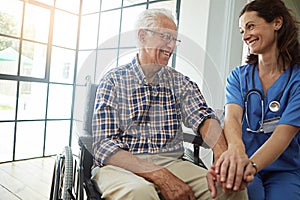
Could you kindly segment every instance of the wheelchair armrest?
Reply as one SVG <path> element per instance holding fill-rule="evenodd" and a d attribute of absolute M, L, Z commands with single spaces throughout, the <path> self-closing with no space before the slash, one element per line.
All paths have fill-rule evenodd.
<path fill-rule="evenodd" d="M 201 136 L 199 135 L 192 134 L 190 133 L 185 133 L 184 131 L 183 135 L 184 141 L 195 145 L 197 146 L 201 146 L 205 148 L 210 148 L 203 140 Z"/>
<path fill-rule="evenodd" d="M 201 146 L 205 148 L 211 148 L 203 141 L 202 136 L 189 133 L 183 133 L 183 135 L 184 141 L 193 144 L 194 149 L 192 150 L 188 148 L 185 148 L 185 152 L 184 159 L 188 160 L 199 166 L 203 167 L 203 168 L 207 169 L 207 168 L 203 162 L 199 157 L 200 147 Z"/>
<path fill-rule="evenodd" d="M 79 136 L 78 143 L 80 147 L 84 147 L 85 148 L 90 152 L 92 152 L 93 138 L 92 136 L 87 134 L 82 134 L 84 135 Z"/>
<path fill-rule="evenodd" d="M 80 168 L 81 174 L 84 176 L 80 178 L 84 181 L 82 182 L 84 182 L 89 179 L 90 179 L 91 175 L 91 170 L 93 163 L 92 145 L 93 141 L 93 137 L 90 135 L 81 135 L 80 137 L 79 135 L 78 143 L 80 147 L 80 164 L 81 162 Z"/>

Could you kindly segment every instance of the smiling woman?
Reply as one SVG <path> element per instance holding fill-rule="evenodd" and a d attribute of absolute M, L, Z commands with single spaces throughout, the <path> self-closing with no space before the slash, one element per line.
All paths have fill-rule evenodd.
<path fill-rule="evenodd" d="M 217 169 L 227 189 L 239 190 L 246 181 L 249 199 L 299 199 L 300 193 L 299 171 L 300 167 L 299 150 L 300 127 L 299 102 L 300 98 L 299 94 L 300 54 L 300 44 L 298 39 L 299 29 L 294 16 L 281 0 L 254 0 L 245 5 L 239 15 L 239 25 L 242 35 L 242 39 L 248 47 L 248 52 L 246 64 L 234 68 L 228 76 L 226 84 L 226 102 L 225 107 L 224 130 L 229 148 L 216 163 Z M 237 170 L 231 171 L 232 167 Z M 230 159 L 235 157 L 240 159 Z"/>
<path fill-rule="evenodd" d="M 283 0 L 283 1 L 288 9 L 290 9 L 293 14 L 297 20 L 298 21 L 300 21 L 300 11 L 299 13 L 300 7 L 300 1 L 296 0 Z M 246 61 L 247 56 L 248 52 L 248 48 L 246 44 L 244 42 L 243 48 L 242 63 L 245 63 Z M 300 41 L 300 34 L 298 34 L 298 38 Z M 298 24 L 299 29 L 300 28 L 300 24 Z"/>

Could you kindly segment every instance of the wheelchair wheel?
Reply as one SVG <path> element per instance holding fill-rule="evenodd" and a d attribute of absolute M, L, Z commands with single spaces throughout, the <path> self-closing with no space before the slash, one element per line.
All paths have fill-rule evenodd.
<path fill-rule="evenodd" d="M 67 146 L 66 146 L 63 153 L 59 155 L 57 155 L 53 177 L 51 191 L 51 196 L 52 200 L 70 200 L 75 198 L 72 196 L 73 176 L 73 157 L 71 149 L 71 147 Z"/>

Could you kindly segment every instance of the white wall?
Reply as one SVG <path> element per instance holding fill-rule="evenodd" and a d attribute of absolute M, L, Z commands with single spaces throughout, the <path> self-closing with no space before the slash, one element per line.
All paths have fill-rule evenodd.
<path fill-rule="evenodd" d="M 187 75 L 197 83 L 210 106 L 216 109 L 223 109 L 225 93 L 224 91 L 226 78 L 232 68 L 241 63 L 242 52 L 243 48 L 238 26 L 238 17 L 240 11 L 247 0 L 182 0 L 181 3 L 179 27 L 179 38 L 183 41 L 177 49 L 176 69 Z M 212 150 L 201 148 L 200 157 L 207 167 L 210 167 L 213 157 Z"/>
<path fill-rule="evenodd" d="M 241 63 L 242 49 L 242 42 L 238 27 L 238 20 L 239 12 L 248 0 L 182 0 L 179 25 L 179 31 L 182 40 L 183 40 L 182 44 L 178 47 L 177 52 L 178 58 L 176 62 L 176 68 L 196 81 L 201 88 L 204 95 L 209 104 L 214 108 L 223 108 L 225 95 L 224 91 L 226 78 L 231 69 Z"/>

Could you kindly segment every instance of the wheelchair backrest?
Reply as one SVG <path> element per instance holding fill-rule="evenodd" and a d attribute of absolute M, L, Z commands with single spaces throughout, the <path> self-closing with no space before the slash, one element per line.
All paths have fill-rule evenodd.
<path fill-rule="evenodd" d="M 88 81 L 86 87 L 86 99 L 84 116 L 83 121 L 83 129 L 90 135 L 92 135 L 92 121 L 94 108 L 95 102 L 96 93 L 98 86 L 98 84 L 90 83 L 92 82 Z"/>

